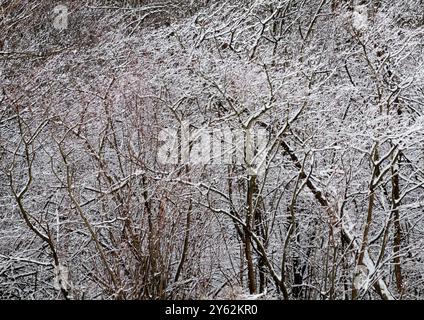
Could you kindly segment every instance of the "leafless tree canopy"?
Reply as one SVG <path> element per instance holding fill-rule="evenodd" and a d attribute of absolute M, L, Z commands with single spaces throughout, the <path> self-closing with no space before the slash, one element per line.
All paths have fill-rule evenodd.
<path fill-rule="evenodd" d="M 424 0 L 125 0 L 36 1 L 0 0 L 0 299 L 231 299 L 236 298 L 287 299 L 424 299 Z M 243 161 L 235 161 L 232 153 L 224 163 L 214 138 L 209 149 L 194 134 L 204 129 L 210 132 L 240 132 L 244 142 L 259 131 L 265 139 L 250 153 L 245 143 L 234 143 Z M 193 161 L 192 152 L 207 152 L 210 161 Z M 168 161 L 162 161 L 164 146 L 174 146 L 167 151 Z"/>

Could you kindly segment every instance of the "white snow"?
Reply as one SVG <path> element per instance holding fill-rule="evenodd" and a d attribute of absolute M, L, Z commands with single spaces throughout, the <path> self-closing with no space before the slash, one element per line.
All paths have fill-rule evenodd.
<path fill-rule="evenodd" d="M 356 6 L 352 15 L 352 23 L 354 28 L 358 31 L 363 31 L 367 29 L 368 27 L 368 18 L 367 7 L 363 5 L 361 6 Z"/>

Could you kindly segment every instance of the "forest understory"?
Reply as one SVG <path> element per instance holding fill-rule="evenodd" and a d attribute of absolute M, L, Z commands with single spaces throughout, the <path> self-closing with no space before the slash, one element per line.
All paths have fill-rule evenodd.
<path fill-rule="evenodd" d="M 239 299 L 326 300 L 421 300 L 424 294 L 424 0 L 115 0 L 41 1 L 0 0 L 0 299 L 136 300 Z"/>

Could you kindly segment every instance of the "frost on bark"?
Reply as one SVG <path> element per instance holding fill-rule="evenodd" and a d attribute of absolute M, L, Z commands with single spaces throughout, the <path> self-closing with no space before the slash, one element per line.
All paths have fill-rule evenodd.
<path fill-rule="evenodd" d="M 422 299 L 424 263 L 423 241 L 424 135 L 424 75 L 423 60 L 424 22 L 421 1 L 282 0 L 278 1 L 203 0 L 73 1 L 56 5 L 48 1 L 10 1 L 0 1 L 0 299 L 319 299 Z"/>

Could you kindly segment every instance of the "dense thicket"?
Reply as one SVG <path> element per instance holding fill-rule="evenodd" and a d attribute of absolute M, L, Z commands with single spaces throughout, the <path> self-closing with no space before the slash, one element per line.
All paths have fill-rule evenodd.
<path fill-rule="evenodd" d="M 0 299 L 139 299 L 242 298 L 252 294 L 269 299 L 422 299 L 424 267 L 424 171 L 424 67 L 424 3 L 420 0 L 387 1 L 289 0 L 71 1 L 67 2 L 0 0 Z M 209 150 L 211 161 L 194 161 L 193 150 L 206 147 L 194 135 L 199 132 L 242 132 L 242 141 L 232 140 L 235 151 L 226 163 L 214 147 Z M 68 12 L 66 28 L 57 28 L 58 5 L 64 5 Z M 247 141 L 260 131 L 265 138 L 251 155 Z M 161 149 L 175 139 L 168 164 L 161 157 Z M 189 156 L 184 156 L 184 134 L 190 135 Z M 240 154 L 242 161 L 236 162 L 233 154 Z"/>

